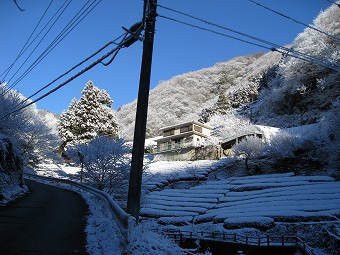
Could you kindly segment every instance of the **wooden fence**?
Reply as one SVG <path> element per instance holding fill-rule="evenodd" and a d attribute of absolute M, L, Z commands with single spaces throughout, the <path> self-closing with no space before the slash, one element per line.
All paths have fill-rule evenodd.
<path fill-rule="evenodd" d="M 298 248 L 307 255 L 317 255 L 313 249 L 306 244 L 302 239 L 296 236 L 272 236 L 268 235 L 264 236 L 252 236 L 242 235 L 234 233 L 216 232 L 201 232 L 179 231 L 167 231 L 163 233 L 172 239 L 181 246 L 186 240 L 209 240 L 230 243 L 240 244 L 254 246 L 266 246 L 268 247 L 273 246 L 277 247 L 279 246 L 292 247 L 296 247 Z"/>

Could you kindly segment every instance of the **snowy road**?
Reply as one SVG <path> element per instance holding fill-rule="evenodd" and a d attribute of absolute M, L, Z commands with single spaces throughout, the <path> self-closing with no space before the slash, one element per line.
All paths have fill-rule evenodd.
<path fill-rule="evenodd" d="M 84 228 L 86 223 L 85 216 L 87 212 L 87 206 L 82 198 L 76 193 L 32 181 L 26 180 L 27 185 L 30 191 L 29 193 L 15 202 L 5 207 L 0 207 L 0 254 L 86 254 L 85 251 L 86 238 Z"/>

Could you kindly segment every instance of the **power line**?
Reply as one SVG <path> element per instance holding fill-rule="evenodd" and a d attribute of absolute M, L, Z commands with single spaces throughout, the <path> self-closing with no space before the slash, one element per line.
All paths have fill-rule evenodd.
<path fill-rule="evenodd" d="M 71 20 L 68 24 L 59 34 L 40 55 L 30 66 L 12 85 L 11 87 L 13 87 L 16 85 L 25 77 L 43 60 L 60 42 L 84 19 L 102 0 L 101 0 L 94 5 L 88 12 L 88 10 L 96 1 L 96 0 L 93 2 L 77 17 L 81 10 L 85 8 L 85 6 L 90 0 L 81 8 L 81 9 Z M 85 15 L 83 14 L 87 11 Z"/>
<path fill-rule="evenodd" d="M 325 0 L 328 2 L 338 6 L 339 7 L 340 7 L 340 3 L 335 2 L 337 1 Z"/>
<path fill-rule="evenodd" d="M 110 42 L 106 44 L 94 53 L 89 56 L 82 61 L 77 64 L 61 75 L 59 76 L 51 82 L 46 85 L 18 104 L 15 108 L 23 104 L 35 96 L 42 91 L 47 88 L 58 80 L 60 79 L 86 62 L 93 57 L 98 54 L 110 45 L 113 44 L 120 45 L 115 42 L 117 41 L 124 36 L 124 37 L 123 41 L 126 37 L 126 33 L 124 34 L 123 34 L 113 41 Z M 115 53 L 118 53 L 118 49 L 117 52 Z M 116 57 L 116 54 L 115 55 Z"/>
<path fill-rule="evenodd" d="M 309 25 L 299 21 L 286 15 L 272 9 L 253 0 L 248 0 L 248 1 L 253 3 L 257 5 L 283 17 L 291 20 L 296 23 L 300 24 L 314 30 L 327 36 L 331 38 L 336 40 L 340 40 L 340 38 L 332 35 L 319 29 L 315 27 L 313 27 Z"/>
<path fill-rule="evenodd" d="M 41 39 L 35 47 L 31 52 L 29 55 L 19 68 L 12 76 L 8 81 L 8 85 L 10 82 L 20 70 L 23 66 L 28 60 L 32 55 L 37 48 L 45 38 L 49 32 L 50 32 L 52 28 L 56 23 L 60 17 L 64 12 L 71 2 L 71 0 L 66 0 L 64 3 L 55 14 L 51 19 L 49 22 L 53 21 L 52 20 L 59 11 L 61 10 L 61 12 L 57 17 L 56 19 L 48 29 L 46 33 L 45 33 Z M 69 1 L 67 5 L 66 3 L 66 6 L 64 6 L 67 1 Z M 49 24 L 48 22 L 47 24 L 44 28 Z M 13 88 L 13 86 L 12 86 L 9 88 Z"/>
<path fill-rule="evenodd" d="M 123 35 L 124 37 L 120 43 L 116 43 L 117 40 L 122 37 L 122 36 L 118 37 L 116 40 L 109 43 L 104 46 L 96 52 L 89 57 L 84 60 L 59 77 L 49 84 L 44 87 L 34 94 L 35 95 L 41 91 L 42 89 L 47 87 L 54 82 L 60 78 L 67 74 L 93 56 L 97 54 L 109 45 L 113 43 L 117 45 L 116 47 L 98 59 L 70 78 L 53 89 L 44 94 L 38 98 L 22 106 L 24 100 L 26 103 L 29 99 L 25 99 L 16 106 L 11 110 L 3 115 L 0 120 L 14 113 L 18 112 L 39 101 L 53 93 L 61 88 L 73 80 L 94 67 L 95 66 L 100 63 L 113 54 L 116 56 L 115 52 L 119 51 L 122 48 L 131 46 L 130 42 L 135 40 L 131 38 L 135 38 L 137 32 L 129 35 L 130 36 L 125 36 L 124 35 L 130 34 L 127 32 Z M 141 34 L 142 28 L 142 24 L 137 31 Z M 126 47 L 127 42 L 130 44 Z M 29 97 L 32 98 L 33 95 Z M 109 61 L 112 62 L 112 60 Z"/>
<path fill-rule="evenodd" d="M 158 14 L 158 17 L 162 18 L 179 23 L 185 25 L 195 28 L 205 31 L 206 31 L 219 35 L 237 40 L 243 42 L 256 46 L 264 48 L 270 50 L 273 48 L 269 47 L 252 42 L 239 38 L 220 32 L 206 28 L 205 28 L 192 24 L 169 17 Z"/>
<path fill-rule="evenodd" d="M 245 33 L 214 23 L 202 19 L 189 14 L 184 13 L 161 5 L 157 5 L 160 7 L 174 12 L 182 15 L 199 21 L 209 25 L 214 26 L 221 29 L 230 31 L 237 34 L 247 37 L 253 40 L 258 41 L 262 43 L 270 45 L 272 47 L 276 48 L 275 51 L 278 51 L 278 49 L 282 49 L 283 50 L 294 54 L 295 55 L 299 56 L 299 58 L 304 59 L 308 61 L 322 66 L 339 72 L 340 66 L 335 64 L 329 63 L 325 63 L 321 60 L 307 54 L 273 43 L 254 36 L 249 35 Z M 159 15 L 160 17 L 167 18 L 180 23 L 202 29 L 203 30 L 210 30 L 201 27 L 184 22 L 178 20 L 173 18 L 166 17 L 162 15 Z M 223 36 L 234 38 L 230 36 L 223 33 L 221 33 Z M 248 41 L 244 40 L 244 42 L 246 42 L 251 44 L 253 44 Z M 213 32 L 218 34 L 220 32 Z M 243 40 L 238 38 L 237 40 Z M 293 56 L 291 53 L 289 56 Z M 262 47 L 264 46 L 259 46 Z"/>
<path fill-rule="evenodd" d="M 302 55 L 300 56 L 293 53 L 296 52 L 291 49 L 285 48 L 288 50 L 284 51 L 279 48 L 271 47 L 269 47 L 252 42 L 243 39 L 228 35 L 227 34 L 216 31 L 198 26 L 172 18 L 161 15 L 157 16 L 163 18 L 182 24 L 192 27 L 202 30 L 206 31 L 219 35 L 237 40 L 243 42 L 260 47 L 273 51 L 276 51 L 283 54 L 285 56 L 289 56 L 309 62 L 328 68 L 332 69 L 336 71 L 339 71 L 340 69 L 334 69 L 334 67 L 331 67 L 322 63 L 317 63 Z"/>
<path fill-rule="evenodd" d="M 10 71 L 16 62 L 20 57 L 27 49 L 27 48 L 25 49 L 26 46 L 35 32 L 41 22 L 51 5 L 53 1 L 54 0 L 51 0 L 50 4 L 47 7 L 45 11 L 40 19 L 33 30 L 29 37 L 26 41 L 24 45 L 17 56 L 13 62 L 1 75 L 1 76 L 4 75 L 3 80 L 5 79 L 7 75 Z"/>

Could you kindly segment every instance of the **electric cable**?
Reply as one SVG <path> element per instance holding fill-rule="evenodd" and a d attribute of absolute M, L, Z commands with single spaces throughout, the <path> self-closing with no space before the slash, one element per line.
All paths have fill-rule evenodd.
<path fill-rule="evenodd" d="M 252 42 L 239 38 L 220 32 L 206 28 L 202 27 L 192 24 L 182 21 L 169 17 L 158 14 L 158 17 L 162 18 L 179 23 L 185 25 L 195 28 L 205 31 L 211 32 L 212 33 L 230 38 L 243 42 L 256 46 L 264 48 L 270 50 L 273 48 L 269 47 Z"/>
<path fill-rule="evenodd" d="M 60 17 L 65 11 L 67 7 L 68 7 L 71 2 L 71 0 L 68 0 L 67 1 L 66 0 L 60 9 L 59 9 L 57 13 L 58 13 L 61 8 L 64 8 L 61 11 L 61 12 L 56 19 L 52 24 L 44 35 L 32 51 L 26 59 L 19 68 L 12 76 L 8 81 L 8 85 L 10 82 L 28 60 L 32 55 L 37 48 L 45 38 L 49 32 L 50 32 L 52 28 L 56 23 Z M 68 1 L 68 2 L 64 7 L 64 4 Z M 9 88 L 13 88 L 13 85 L 12 87 Z"/>
<path fill-rule="evenodd" d="M 53 2 L 53 0 L 51 0 L 50 3 L 36 25 L 29 37 L 26 41 L 24 45 L 17 56 L 13 62 L 0 76 L 4 75 L 5 76 L 1 79 L 4 81 L 7 75 L 10 71 L 16 62 L 22 55 L 27 49 L 26 46 L 30 40 L 43 19 L 47 12 Z"/>
<path fill-rule="evenodd" d="M 100 0 L 97 4 L 92 7 L 85 15 L 83 15 L 95 2 L 95 1 L 83 11 L 82 16 L 80 16 L 75 19 L 76 15 L 69 23 L 59 34 L 54 40 L 40 55 L 22 75 L 10 86 L 13 87 L 16 85 L 34 69 L 51 51 L 69 34 L 86 16 L 103 0 Z M 78 15 L 80 11 L 76 14 Z M 83 6 L 82 10 L 85 7 Z M 74 20 L 72 23 L 70 22 Z"/>
<path fill-rule="evenodd" d="M 317 62 L 319 63 L 323 63 L 322 61 L 315 58 L 307 54 L 296 51 L 293 50 L 283 46 L 278 45 L 274 43 L 258 38 L 230 28 L 213 23 L 196 17 L 192 15 L 181 12 L 161 5 L 157 5 L 160 7 L 171 11 L 182 15 L 199 21 L 209 25 L 214 26 L 221 29 L 230 31 L 234 33 L 239 34 L 241 35 L 260 42 L 270 45 L 276 48 L 280 48 L 289 52 L 293 52 L 297 54 L 306 58 L 313 59 Z M 328 67 L 332 69 L 332 66 L 328 65 L 330 66 Z M 337 67 L 340 68 L 340 66 Z"/>
<path fill-rule="evenodd" d="M 337 1 L 325 0 L 328 2 L 338 6 L 339 7 L 340 7 L 340 3 L 335 2 Z"/>
<path fill-rule="evenodd" d="M 332 63 L 325 63 L 321 60 L 309 55 L 305 53 L 300 52 L 274 43 L 258 38 L 230 28 L 213 23 L 196 17 L 192 15 L 181 12 L 158 4 L 159 7 L 169 10 L 182 15 L 199 21 L 209 25 L 217 27 L 221 29 L 230 31 L 237 34 L 241 35 L 260 42 L 266 44 L 271 45 L 271 47 L 275 48 L 279 48 L 288 52 L 294 53 L 295 54 L 303 58 L 308 59 L 312 62 L 314 61 L 316 63 L 323 66 L 334 70 L 337 71 L 340 69 L 340 65 L 339 65 Z M 172 18 L 170 18 L 177 22 L 179 21 Z M 164 18 L 166 16 L 160 15 Z M 189 24 L 188 22 L 187 25 Z"/>
<path fill-rule="evenodd" d="M 106 44 L 98 50 L 80 62 L 61 75 L 59 76 L 51 82 L 46 85 L 28 97 L 21 102 L 16 106 L 14 107 L 17 107 L 21 105 L 29 100 L 45 89 L 47 88 L 58 80 L 60 79 L 86 62 L 93 57 L 98 54 L 110 45 L 112 44 L 116 44 L 119 45 L 115 42 L 117 41 L 126 34 L 126 33 L 120 36 L 113 41 L 111 41 Z M 124 38 L 125 40 L 125 37 Z"/>
<path fill-rule="evenodd" d="M 274 13 L 291 20 L 296 23 L 299 24 L 300 24 L 309 28 L 325 35 L 331 38 L 339 41 L 340 39 L 340 38 L 325 32 L 315 27 L 313 27 L 309 25 L 292 18 L 286 15 L 272 9 L 253 0 L 248 0 L 248 1 L 253 3 Z"/>
<path fill-rule="evenodd" d="M 196 28 L 210 32 L 227 37 L 240 41 L 260 47 L 271 50 L 272 51 L 276 51 L 288 56 L 294 57 L 305 61 L 325 67 L 331 69 L 335 71 L 339 71 L 340 67 L 333 66 L 316 60 L 317 59 L 312 59 L 312 57 L 306 54 L 284 47 L 272 43 L 268 43 L 273 47 L 270 47 L 251 42 L 243 39 L 228 35 L 224 33 L 219 32 L 209 29 L 205 28 L 185 22 L 172 18 L 162 15 L 158 14 L 158 17 L 166 19 L 192 27 Z M 259 40 L 263 43 L 267 41 L 261 40 Z"/>
<path fill-rule="evenodd" d="M 129 47 L 124 45 L 126 44 L 126 43 L 131 41 L 131 38 L 135 38 L 136 34 L 133 33 L 128 36 L 124 36 L 124 35 L 129 34 L 127 31 L 126 33 L 122 35 L 115 40 L 107 44 L 100 49 L 89 57 L 80 63 L 78 64 L 62 75 L 61 74 L 60 78 L 62 77 L 83 63 L 88 59 L 97 54 L 109 45 L 113 43 L 117 44 L 117 47 L 116 47 L 83 69 L 68 79 L 64 82 L 58 85 L 58 86 L 47 92 L 38 98 L 34 100 L 30 100 L 31 99 L 33 95 L 19 103 L 17 106 L 13 107 L 13 109 L 3 115 L 0 119 L 0 120 L 12 114 L 20 111 L 37 102 L 63 87 L 64 86 L 73 80 L 94 67 L 95 66 L 103 61 L 111 55 L 114 54 L 114 56 L 116 56 L 115 52 L 119 51 L 120 49 L 124 47 Z M 117 40 L 122 37 L 123 36 L 125 37 L 122 39 L 120 43 L 116 43 Z M 29 100 L 31 101 L 26 104 L 22 105 L 23 101 L 27 102 Z M 54 82 L 55 80 L 59 79 L 59 77 L 46 86 L 44 88 L 48 86 Z M 34 93 L 34 96 L 35 95 L 41 91 L 43 89 L 40 89 L 39 92 Z M 112 59 L 109 61 L 112 62 Z"/>

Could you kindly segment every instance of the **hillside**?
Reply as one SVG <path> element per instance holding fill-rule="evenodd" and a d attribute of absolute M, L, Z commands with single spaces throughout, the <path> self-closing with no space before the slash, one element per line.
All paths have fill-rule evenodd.
<path fill-rule="evenodd" d="M 251 107 L 253 120 L 256 124 L 283 127 L 291 127 L 319 122 L 329 112 L 334 112 L 339 98 L 340 71 L 339 58 L 340 46 L 339 41 L 307 27 L 302 33 L 297 36 L 292 44 L 285 47 L 285 51 L 293 49 L 313 57 L 312 63 L 294 57 L 276 52 L 258 53 L 246 56 L 240 56 L 226 62 L 218 63 L 211 67 L 177 76 L 167 81 L 163 81 L 150 92 L 148 119 L 147 128 L 149 137 L 156 136 L 159 128 L 186 121 L 197 120 L 203 115 L 207 122 L 215 113 L 231 113 L 249 117 L 249 107 Z M 323 12 L 314 20 L 313 26 L 323 31 L 339 38 L 340 32 L 339 26 L 340 20 L 339 8 L 334 5 Z M 132 139 L 136 106 L 136 100 L 122 107 L 117 113 L 121 128 L 121 134 L 128 139 Z M 218 101 L 220 95 L 224 96 L 223 105 Z"/>
<path fill-rule="evenodd" d="M 257 53 L 251 55 L 239 57 L 233 59 L 226 62 L 218 63 L 211 67 L 177 76 L 167 81 L 162 81 L 157 87 L 150 91 L 147 129 L 149 130 L 149 136 L 155 136 L 160 128 L 166 126 L 186 121 L 197 120 L 199 114 L 205 107 L 209 106 L 215 102 L 219 93 L 225 93 L 228 91 L 240 90 L 245 87 L 250 85 L 252 79 L 259 76 L 271 66 L 279 61 L 281 54 L 273 53 Z M 121 132 L 127 139 L 132 139 L 133 135 L 134 123 L 136 107 L 136 99 L 135 101 L 122 107 L 117 113 L 120 124 L 122 128 Z"/>

